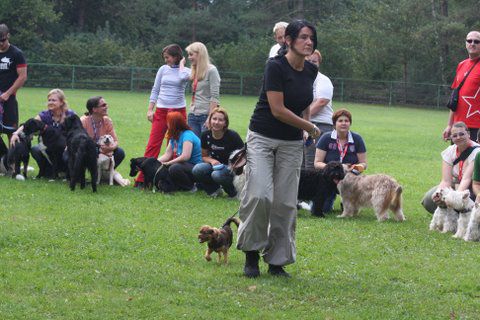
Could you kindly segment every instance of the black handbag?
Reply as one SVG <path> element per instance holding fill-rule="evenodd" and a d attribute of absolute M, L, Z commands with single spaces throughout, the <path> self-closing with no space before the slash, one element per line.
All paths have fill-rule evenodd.
<path fill-rule="evenodd" d="M 447 108 L 454 112 L 457 110 L 458 103 L 459 99 L 459 92 L 464 83 L 468 76 L 475 66 L 480 60 L 479 58 L 465 76 L 461 83 L 460 83 L 458 87 L 454 88 L 451 93 L 450 96 L 449 100 L 447 104 Z"/>

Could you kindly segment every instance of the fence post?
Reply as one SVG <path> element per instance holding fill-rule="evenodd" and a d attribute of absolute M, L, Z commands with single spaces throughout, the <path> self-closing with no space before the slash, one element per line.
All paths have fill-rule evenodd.
<path fill-rule="evenodd" d="M 341 79 L 341 102 L 344 102 L 344 79 Z"/>
<path fill-rule="evenodd" d="M 393 105 L 392 104 L 392 100 L 393 88 L 393 83 L 394 82 L 390 81 L 389 94 L 389 106 Z"/>
<path fill-rule="evenodd" d="M 437 108 L 440 108 L 440 95 L 441 93 L 440 86 L 437 86 Z"/>
<path fill-rule="evenodd" d="M 243 96 L 243 88 L 244 84 L 243 80 L 244 82 L 243 74 L 240 74 L 240 96 Z"/>
<path fill-rule="evenodd" d="M 74 89 L 75 87 L 75 65 L 72 65 L 72 69 L 71 84 L 71 89 Z"/>
<path fill-rule="evenodd" d="M 133 72 L 134 74 L 134 69 L 132 66 L 130 69 L 130 91 L 133 91 L 134 83 Z"/>

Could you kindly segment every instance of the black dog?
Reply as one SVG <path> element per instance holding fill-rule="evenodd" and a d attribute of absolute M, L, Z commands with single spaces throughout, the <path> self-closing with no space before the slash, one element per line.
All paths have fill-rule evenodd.
<path fill-rule="evenodd" d="M 339 162 L 329 162 L 323 170 L 307 169 L 302 169 L 300 177 L 298 195 L 299 200 L 310 201 L 314 202 L 311 209 L 312 214 L 320 217 L 324 217 L 323 207 L 326 195 L 332 192 L 336 192 L 337 188 L 336 186 L 338 182 L 344 178 L 345 174 L 342 164 Z"/>
<path fill-rule="evenodd" d="M 133 177 L 137 175 L 140 170 L 144 176 L 144 185 L 146 189 L 151 189 L 155 188 L 163 192 L 167 193 L 177 191 L 177 187 L 170 177 L 167 166 L 161 164 L 156 158 L 150 157 L 141 157 L 137 158 L 132 158 L 130 161 L 130 176 Z"/>
<path fill-rule="evenodd" d="M 64 170 L 63 165 L 63 155 L 66 145 L 66 139 L 61 131 L 47 125 L 41 121 L 31 118 L 24 123 L 24 133 L 28 135 L 35 134 L 40 134 L 39 143 L 45 146 L 46 148 L 44 152 L 45 157 L 52 167 L 52 172 L 47 175 L 47 163 L 39 164 L 39 173 L 37 178 L 47 176 L 54 179 L 58 178 L 58 172 Z"/>
<path fill-rule="evenodd" d="M 68 170 L 70 182 L 70 189 L 74 192 L 77 181 L 79 181 L 81 189 L 85 188 L 85 172 L 87 168 L 91 176 L 91 183 L 93 192 L 97 192 L 97 163 L 98 153 L 96 143 L 88 135 L 77 115 L 70 115 L 65 120 L 64 124 L 67 135 L 68 166 Z"/>
<path fill-rule="evenodd" d="M 31 141 L 32 137 L 28 136 L 23 133 L 18 135 L 19 141 L 16 141 L 15 145 L 10 147 L 7 154 L 7 168 L 13 167 L 12 178 L 16 178 L 16 176 L 20 174 L 21 163 L 23 163 L 23 175 L 26 180 L 27 176 L 27 172 L 29 160 L 30 151 L 31 147 Z"/>

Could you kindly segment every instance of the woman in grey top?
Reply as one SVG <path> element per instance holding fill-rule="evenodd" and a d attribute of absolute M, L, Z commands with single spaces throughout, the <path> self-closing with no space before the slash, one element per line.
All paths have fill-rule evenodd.
<path fill-rule="evenodd" d="M 199 42 L 194 42 L 187 47 L 188 58 L 191 63 L 191 74 L 190 78 L 192 81 L 192 101 L 190 107 L 190 111 L 188 115 L 188 124 L 195 133 L 200 137 L 201 133 L 207 130 L 207 119 L 210 112 L 214 109 L 219 106 L 220 77 L 216 67 L 210 63 L 210 59 L 207 49 L 203 43 Z"/>

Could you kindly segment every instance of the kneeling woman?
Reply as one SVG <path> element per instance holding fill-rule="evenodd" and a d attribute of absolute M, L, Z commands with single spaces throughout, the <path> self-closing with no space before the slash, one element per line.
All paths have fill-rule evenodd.
<path fill-rule="evenodd" d="M 108 105 L 102 96 L 96 96 L 89 98 L 86 104 L 87 113 L 80 119 L 89 136 L 98 144 L 100 137 L 107 134 L 112 136 L 114 143 L 108 146 L 102 145 L 99 151 L 104 154 L 113 154 L 115 164 L 115 168 L 118 167 L 125 157 L 125 154 L 122 148 L 118 147 L 118 139 L 114 129 L 112 120 L 108 116 Z"/>
<path fill-rule="evenodd" d="M 432 201 L 432 196 L 438 188 L 452 188 L 459 191 L 467 190 L 471 189 L 475 155 L 480 152 L 480 145 L 471 140 L 468 129 L 465 123 L 461 122 L 457 122 L 453 124 L 450 137 L 453 144 L 448 147 L 441 153 L 442 160 L 442 179 L 439 185 L 432 188 L 425 194 L 422 203 L 425 209 L 432 214 L 438 206 Z M 471 198 L 474 199 L 473 193 L 471 190 Z"/>
<path fill-rule="evenodd" d="M 167 114 L 167 132 L 168 144 L 165 153 L 157 159 L 163 164 L 169 167 L 168 172 L 170 177 L 178 190 L 185 190 L 196 191 L 192 170 L 195 165 L 202 162 L 201 147 L 200 140 L 190 128 L 187 124 L 183 115 L 179 112 L 172 112 Z"/>
<path fill-rule="evenodd" d="M 225 109 L 217 107 L 210 114 L 207 120 L 208 126 L 210 130 L 202 132 L 201 136 L 202 158 L 204 163 L 197 164 L 193 169 L 193 174 L 197 181 L 201 183 L 203 188 L 209 195 L 214 197 L 220 195 L 222 188 L 227 193 L 229 197 L 235 197 L 237 193 L 233 185 L 233 176 L 228 167 L 228 160 L 231 152 L 243 147 L 243 142 L 238 133 L 232 130 L 228 129 L 229 122 L 228 115 Z"/>
<path fill-rule="evenodd" d="M 56 130 L 61 135 L 65 135 L 64 121 L 66 117 L 76 113 L 70 109 L 69 109 L 64 92 L 60 89 L 52 89 L 47 96 L 47 110 L 42 111 L 36 116 L 34 118 L 41 121 L 46 125 Z M 43 149 L 40 145 L 36 145 L 31 148 L 31 155 L 36 161 L 39 168 L 44 168 L 44 170 L 40 170 L 38 177 L 42 177 L 44 172 L 44 176 L 50 178 L 55 178 L 52 165 L 51 160 L 46 157 L 45 156 Z M 11 141 L 11 145 L 14 145 L 18 138 L 19 134 L 23 132 L 23 124 L 12 134 Z M 60 172 L 65 172 L 67 168 L 66 153 L 64 153 L 64 156 L 58 168 Z"/>
<path fill-rule="evenodd" d="M 343 164 L 345 171 L 351 171 L 354 165 L 360 166 L 362 171 L 367 168 L 367 156 L 365 144 L 362 138 L 359 134 L 350 131 L 350 127 L 352 123 L 352 115 L 347 109 L 340 109 L 333 113 L 332 119 L 334 126 L 334 130 L 326 133 L 321 137 L 317 144 L 314 166 L 317 169 L 323 169 L 330 161 L 338 161 Z M 324 205 L 323 212 L 327 213 L 333 209 L 333 206 L 336 196 L 335 192 L 327 195 Z"/>

